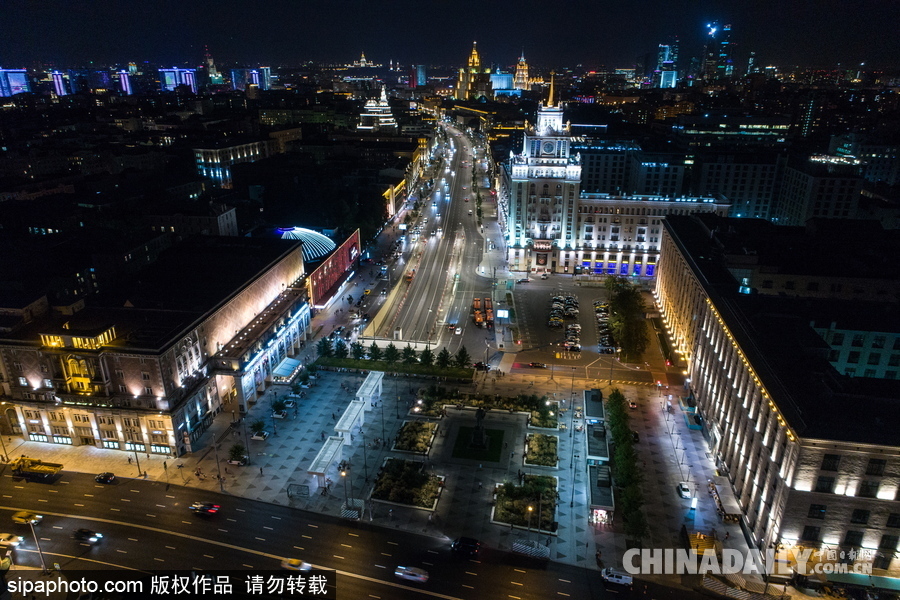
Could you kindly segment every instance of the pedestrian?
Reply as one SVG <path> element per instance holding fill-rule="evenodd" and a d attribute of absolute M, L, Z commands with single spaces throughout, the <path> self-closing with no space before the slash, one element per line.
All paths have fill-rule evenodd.
<path fill-rule="evenodd" d="M 726 532 L 725 537 L 724 539 L 726 540 L 730 539 L 730 532 Z"/>
<path fill-rule="evenodd" d="M 508 442 L 505 442 L 504 445 L 504 449 L 508 449 Z"/>
<path fill-rule="evenodd" d="M 127 460 L 129 465 L 133 462 L 131 457 L 129 456 Z"/>
<path fill-rule="evenodd" d="M 325 433 L 323 432 L 322 431 L 321 436 L 322 441 L 326 440 L 325 439 Z"/>
<path fill-rule="evenodd" d="M 226 474 L 230 474 L 228 469 L 226 468 L 224 469 Z"/>
<path fill-rule="evenodd" d="M 336 420 L 336 416 L 333 412 L 332 415 L 332 420 Z"/>
<path fill-rule="evenodd" d="M 515 454 L 514 450 L 513 452 L 510 453 L 510 459 L 514 459 L 513 458 Z"/>
<path fill-rule="evenodd" d="M 484 482 L 480 481 L 479 480 L 478 485 L 479 490 L 482 489 L 483 483 Z"/>
<path fill-rule="evenodd" d="M 260 475 L 263 475 L 263 469 L 264 468 L 260 467 Z"/>

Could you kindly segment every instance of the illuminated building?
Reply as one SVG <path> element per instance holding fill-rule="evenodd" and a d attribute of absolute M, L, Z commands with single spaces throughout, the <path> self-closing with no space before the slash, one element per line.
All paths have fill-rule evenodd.
<path fill-rule="evenodd" d="M 524 56 L 524 51 L 518 61 L 516 68 L 513 86 L 515 89 L 522 90 L 530 90 L 529 73 L 529 68 Z"/>
<path fill-rule="evenodd" d="M 183 69 L 172 67 L 174 68 L 167 68 L 159 69 L 161 90 L 171 92 L 176 91 L 177 86 L 187 86 L 192 92 L 197 93 L 196 69 Z"/>
<path fill-rule="evenodd" d="M 680 147 L 702 149 L 722 148 L 733 149 L 743 147 L 777 147 L 786 145 L 790 128 L 790 118 L 781 116 L 745 116 L 711 111 L 707 113 L 694 115 L 679 115 L 671 130 Z"/>
<path fill-rule="evenodd" d="M 66 83 L 64 74 L 58 71 L 53 71 L 51 74 L 54 92 L 58 96 L 63 96 L 68 95 L 68 89 Z"/>
<path fill-rule="evenodd" d="M 900 572 L 897 529 L 900 525 L 900 446 L 894 423 L 900 382 L 885 378 L 849 377 L 834 370 L 834 356 L 857 352 L 861 364 L 874 357 L 885 366 L 900 347 L 900 328 L 892 305 L 900 280 L 896 265 L 873 264 L 847 257 L 845 248 L 830 243 L 838 222 L 818 221 L 829 227 L 785 228 L 759 219 L 722 219 L 709 215 L 666 217 L 655 292 L 676 364 L 688 377 L 683 399 L 676 405 L 705 436 L 718 473 L 726 478 L 720 487 L 734 502 L 751 546 L 762 550 L 800 547 L 833 555 L 843 552 L 848 562 L 872 563 L 874 575 L 896 577 Z M 880 235 L 868 256 L 895 255 L 898 250 L 894 236 Z M 889 292 L 881 309 L 859 303 L 875 299 L 864 279 Z M 852 292 L 858 290 L 856 305 L 832 299 Z"/>
<path fill-rule="evenodd" d="M 654 86 L 660 88 L 675 88 L 677 85 L 678 75 L 677 71 L 678 49 L 678 38 L 667 44 L 660 44 L 658 51 L 656 68 L 654 72 Z"/>
<path fill-rule="evenodd" d="M 467 66 L 459 69 L 457 85 L 455 97 L 459 100 L 473 100 L 483 96 L 490 97 L 490 69 L 482 69 L 480 56 L 477 50 L 477 42 L 473 42 L 473 47 L 467 62 Z"/>
<path fill-rule="evenodd" d="M 856 218 L 863 180 L 860 176 L 861 161 L 853 158 L 821 155 L 815 155 L 807 158 L 797 157 L 790 161 L 785 169 L 779 195 L 772 216 L 773 220 L 782 225 L 802 225 L 810 218 Z"/>
<path fill-rule="evenodd" d="M 364 52 L 362 52 L 359 60 L 345 66 L 352 68 L 379 68 L 383 66 L 382 64 L 378 64 L 370 61 L 366 59 Z"/>
<path fill-rule="evenodd" d="M 427 85 L 426 66 L 424 65 L 411 65 L 409 73 L 409 88 L 419 88 Z"/>
<path fill-rule="evenodd" d="M 297 352 L 309 326 L 310 312 L 305 286 L 301 244 L 274 240 L 197 236 L 165 252 L 155 264 L 145 268 L 124 293 L 128 301 L 114 306 L 75 305 L 62 315 L 50 310 L 46 296 L 36 298 L 6 322 L 0 337 L 0 372 L 3 376 L 3 400 L 13 404 L 0 415 L 5 431 L 30 441 L 70 445 L 83 445 L 176 457 L 188 452 L 220 411 L 244 412 L 273 380 L 275 369 Z"/>
<path fill-rule="evenodd" d="M 252 84 L 257 86 L 259 90 L 266 91 L 271 88 L 271 67 L 261 67 L 258 69 L 254 69 L 249 72 L 249 82 Z"/>
<path fill-rule="evenodd" d="M 29 78 L 26 70 L 22 69 L 0 69 L 0 97 L 8 97 L 23 93 L 27 93 L 31 91 Z"/>
<path fill-rule="evenodd" d="M 230 190 L 232 183 L 230 167 L 235 164 L 253 162 L 266 158 L 275 153 L 277 145 L 276 140 L 263 140 L 236 144 L 229 141 L 216 142 L 193 150 L 198 173 L 203 176 L 210 178 L 217 186 Z"/>
<path fill-rule="evenodd" d="M 707 25 L 707 39 L 705 43 L 701 75 L 704 80 L 710 81 L 718 79 L 729 79 L 734 75 L 733 52 L 733 45 L 730 39 L 731 25 L 719 26 L 718 22 L 714 22 Z"/>
<path fill-rule="evenodd" d="M 382 86 L 380 96 L 377 100 L 371 97 L 366 103 L 360 116 L 360 121 L 357 127 L 358 130 L 378 132 L 395 132 L 397 128 L 397 123 L 393 115 L 387 98 L 385 86 Z"/>
<path fill-rule="evenodd" d="M 208 47 L 204 47 L 205 61 L 210 85 L 220 85 L 224 83 L 224 79 L 222 75 L 218 70 L 214 62 L 214 59 L 209 51 Z"/>
<path fill-rule="evenodd" d="M 131 74 L 127 71 L 123 70 L 118 73 L 119 77 L 119 81 L 120 91 L 126 95 L 132 95 L 133 92 L 130 79 Z"/>

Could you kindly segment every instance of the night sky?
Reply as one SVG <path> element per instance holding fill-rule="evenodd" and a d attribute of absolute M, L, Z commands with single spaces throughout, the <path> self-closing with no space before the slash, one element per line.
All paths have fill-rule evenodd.
<path fill-rule="evenodd" d="M 175 65 L 200 63 L 205 43 L 220 64 L 235 62 L 249 66 L 295 64 L 305 60 L 347 62 L 357 59 L 362 50 L 371 61 L 447 65 L 463 63 L 476 39 L 485 64 L 513 65 L 521 50 L 535 66 L 627 67 L 672 35 L 679 35 L 682 47 L 680 67 L 701 50 L 706 22 L 732 23 L 739 68 L 744 65 L 748 51 L 755 50 L 759 63 L 829 67 L 837 64 L 895 68 L 900 62 L 900 7 L 895 0 L 564 0 L 560 1 L 461 0 L 457 2 L 380 0 L 256 0 L 1 0 L 0 5 L 0 68 L 32 66 L 39 61 L 71 66 L 92 61 L 109 64 L 148 60 Z"/>

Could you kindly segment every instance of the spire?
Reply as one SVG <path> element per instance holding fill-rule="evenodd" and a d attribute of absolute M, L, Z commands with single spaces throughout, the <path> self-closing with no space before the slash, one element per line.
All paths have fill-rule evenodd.
<path fill-rule="evenodd" d="M 387 101 L 386 89 L 384 85 L 382 85 L 381 90 L 381 94 L 380 98 L 381 102 L 385 103 L 386 105 Z"/>
<path fill-rule="evenodd" d="M 551 72 L 551 80 L 550 84 L 549 95 L 547 103 L 547 107 L 554 107 L 554 82 L 555 72 Z"/>
<path fill-rule="evenodd" d="M 468 67 L 471 69 L 480 69 L 481 63 L 479 55 L 477 49 L 477 42 L 473 42 L 473 46 L 472 51 L 468 60 Z"/>

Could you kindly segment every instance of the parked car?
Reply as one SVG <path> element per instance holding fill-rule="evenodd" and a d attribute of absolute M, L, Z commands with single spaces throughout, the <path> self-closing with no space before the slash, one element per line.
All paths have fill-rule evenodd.
<path fill-rule="evenodd" d="M 289 399 L 284 401 L 285 408 L 289 409 L 294 408 L 296 407 L 296 403 L 293 399 Z"/>
<path fill-rule="evenodd" d="M 630 587 L 633 585 L 633 580 L 632 576 L 625 573 L 621 573 L 609 568 L 605 568 L 601 570 L 601 576 L 604 582 Z"/>
<path fill-rule="evenodd" d="M 692 491 L 689 483 L 685 482 L 679 482 L 676 489 L 681 498 L 688 499 L 692 497 Z"/>
<path fill-rule="evenodd" d="M 517 280 L 516 279 L 516 283 L 527 283 L 531 280 L 527 278 L 522 278 Z"/>
<path fill-rule="evenodd" d="M 429 576 L 428 572 L 420 568 L 412 567 L 398 566 L 395 570 L 395 576 L 401 579 L 417 582 L 421 582 L 423 583 L 428 581 Z"/>
<path fill-rule="evenodd" d="M 269 435 L 269 432 L 265 431 L 258 433 L 254 433 L 251 437 L 252 440 L 262 441 L 266 440 Z"/>
<path fill-rule="evenodd" d="M 637 409 L 638 405 L 637 404 L 634 400 L 630 400 L 629 403 L 629 408 L 632 409 Z"/>
<path fill-rule="evenodd" d="M 116 477 L 113 473 L 109 472 L 104 472 L 99 474 L 95 478 L 95 482 L 106 484 L 110 484 L 116 481 Z"/>

